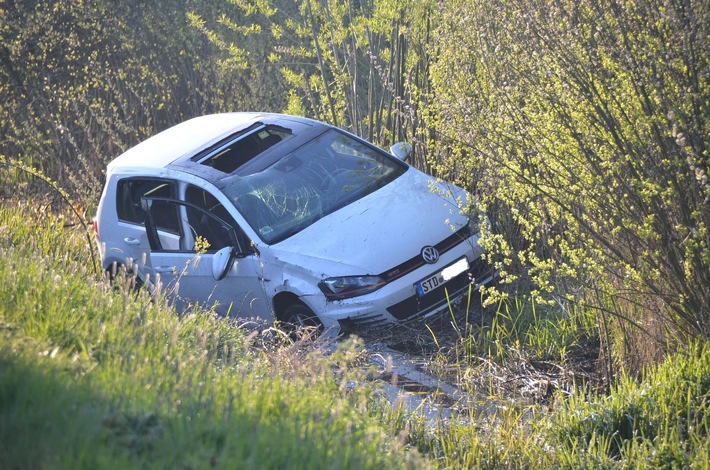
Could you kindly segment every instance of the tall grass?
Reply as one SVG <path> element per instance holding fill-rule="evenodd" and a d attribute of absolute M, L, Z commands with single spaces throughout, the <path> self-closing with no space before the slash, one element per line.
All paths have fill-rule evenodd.
<path fill-rule="evenodd" d="M 492 314 L 483 316 L 480 323 L 459 330 L 453 347 L 440 353 L 429 365 L 432 372 L 456 381 L 468 394 L 468 399 L 460 403 L 457 419 L 439 422 L 433 427 L 415 419 L 401 420 L 399 425 L 407 429 L 410 443 L 426 455 L 434 456 L 444 468 L 668 468 L 690 467 L 708 468 L 708 410 L 710 400 L 710 344 L 698 342 L 670 357 L 660 365 L 629 376 L 618 370 L 610 385 L 595 382 L 585 371 L 590 361 L 600 367 L 602 362 L 596 313 L 572 304 L 540 305 L 519 298 L 501 302 Z"/>
<path fill-rule="evenodd" d="M 628 377 L 622 378 L 609 395 L 604 397 L 591 396 L 581 389 L 558 400 L 556 405 L 548 407 L 502 402 L 496 407 L 481 408 L 471 407 L 455 420 L 438 422 L 433 428 L 421 420 L 410 418 L 399 423 L 408 433 L 408 442 L 433 459 L 443 468 L 706 468 L 710 460 L 709 432 L 710 428 L 710 344 L 693 344 L 654 369 L 648 369 L 640 382 Z"/>
<path fill-rule="evenodd" d="M 449 381 L 455 381 L 472 396 L 494 397 L 504 395 L 508 398 L 522 399 L 535 402 L 550 402 L 556 390 L 568 391 L 576 386 L 598 386 L 602 380 L 602 374 L 591 374 L 597 366 L 600 352 L 599 332 L 594 313 L 572 303 L 539 304 L 520 295 L 499 302 L 496 306 L 484 311 L 477 322 L 455 321 L 453 315 L 451 323 L 455 332 L 453 346 L 442 348 L 428 365 L 429 371 Z M 441 340 L 434 338 L 438 345 Z"/>
<path fill-rule="evenodd" d="M 356 337 L 342 342 L 329 354 L 316 344 L 278 343 L 267 349 L 254 346 L 264 335 L 246 331 L 208 311 L 179 317 L 159 300 L 120 284 L 114 288 L 92 274 L 84 233 L 52 217 L 35 218 L 31 209 L 0 208 L 0 413 L 0 468 L 490 468 L 666 468 L 689 467 L 707 468 L 710 394 L 710 344 L 696 343 L 645 373 L 639 381 L 623 375 L 607 395 L 600 397 L 584 388 L 556 389 L 545 403 L 508 399 L 503 382 L 491 379 L 487 389 L 476 384 L 476 378 L 522 372 L 522 366 L 543 368 L 548 363 L 566 369 L 577 350 L 594 336 L 590 314 L 572 306 L 543 307 L 518 300 L 503 304 L 493 316 L 475 326 L 461 327 L 447 367 L 455 370 L 472 401 L 455 411 L 454 418 L 433 422 L 387 404 L 360 366 L 366 350 Z"/>
<path fill-rule="evenodd" d="M 591 458 L 595 461 L 613 461 L 631 462 L 641 467 L 655 468 L 688 467 L 707 468 L 710 455 L 708 440 L 710 428 L 710 346 L 706 342 L 689 345 L 686 350 L 649 371 L 640 383 L 627 377 L 622 378 L 608 397 L 594 402 L 582 394 L 576 394 L 566 401 L 554 419 L 550 421 L 548 431 L 552 439 L 559 443 L 562 453 L 569 452 L 569 458 Z"/>
<path fill-rule="evenodd" d="M 352 389 L 345 386 L 360 378 L 358 369 L 349 366 L 358 356 L 358 344 L 345 342 L 331 356 L 287 346 L 269 356 L 250 346 L 253 337 L 227 320 L 205 312 L 180 317 L 146 294 L 109 286 L 86 271 L 87 251 L 82 236 L 55 220 L 42 221 L 38 227 L 25 211 L 1 210 L 0 323 L 0 468 L 182 468 L 361 468 L 410 466 L 420 461 L 415 452 L 407 452 L 387 430 L 364 411 L 373 389 L 365 385 Z"/>

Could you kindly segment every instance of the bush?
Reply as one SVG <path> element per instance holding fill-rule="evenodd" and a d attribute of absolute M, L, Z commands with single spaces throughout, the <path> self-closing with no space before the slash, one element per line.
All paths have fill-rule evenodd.
<path fill-rule="evenodd" d="M 442 9 L 435 41 L 438 56 L 431 68 L 434 94 L 429 111 L 440 136 L 431 146 L 431 156 L 441 174 L 457 175 L 475 191 L 489 209 L 496 235 L 488 238 L 489 251 L 503 254 L 511 268 L 518 266 L 535 282 L 540 295 L 579 296 L 603 312 L 612 304 L 611 313 L 641 326 L 655 318 L 662 319 L 664 334 L 710 336 L 710 197 L 708 136 L 710 132 L 710 57 L 707 41 L 710 16 L 706 1 L 679 2 L 621 0 L 608 2 L 448 2 Z M 640 306 L 641 316 L 624 315 Z"/>

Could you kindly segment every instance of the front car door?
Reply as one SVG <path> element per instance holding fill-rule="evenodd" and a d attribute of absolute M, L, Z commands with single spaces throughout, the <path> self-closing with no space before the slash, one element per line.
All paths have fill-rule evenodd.
<path fill-rule="evenodd" d="M 212 307 L 220 314 L 244 318 L 254 317 L 269 321 L 273 319 L 270 303 L 265 292 L 261 264 L 257 252 L 222 204 L 208 192 L 188 184 L 184 199 L 153 197 L 148 196 L 143 198 L 146 214 L 146 230 L 150 245 L 150 263 L 155 276 L 159 276 L 163 291 L 174 298 L 177 309 L 183 311 L 196 304 Z M 164 246 L 158 232 L 155 222 L 162 212 L 178 211 L 181 221 L 179 250 Z M 217 251 L 228 246 L 233 248 L 236 258 L 230 270 L 222 280 L 218 281 L 213 277 L 212 264 Z"/>

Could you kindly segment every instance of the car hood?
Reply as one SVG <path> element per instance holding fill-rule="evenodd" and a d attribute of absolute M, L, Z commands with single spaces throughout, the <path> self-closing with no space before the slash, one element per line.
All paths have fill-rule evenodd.
<path fill-rule="evenodd" d="M 418 255 L 423 247 L 436 244 L 449 236 L 467 222 L 467 218 L 460 214 L 459 204 L 467 204 L 467 192 L 451 184 L 437 182 L 431 177 L 411 167 L 407 172 L 387 185 L 357 201 L 332 213 L 287 239 L 271 246 L 272 253 L 281 261 L 307 269 L 321 277 L 344 275 L 380 274 Z"/>

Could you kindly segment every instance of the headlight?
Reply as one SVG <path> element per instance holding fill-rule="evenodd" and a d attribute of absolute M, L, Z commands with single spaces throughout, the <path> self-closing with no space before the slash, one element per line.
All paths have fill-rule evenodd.
<path fill-rule="evenodd" d="M 367 294 L 372 292 L 383 286 L 386 282 L 379 276 L 347 276 L 345 277 L 338 277 L 328 278 L 320 282 L 319 286 L 326 296 L 328 300 L 339 300 Z"/>

